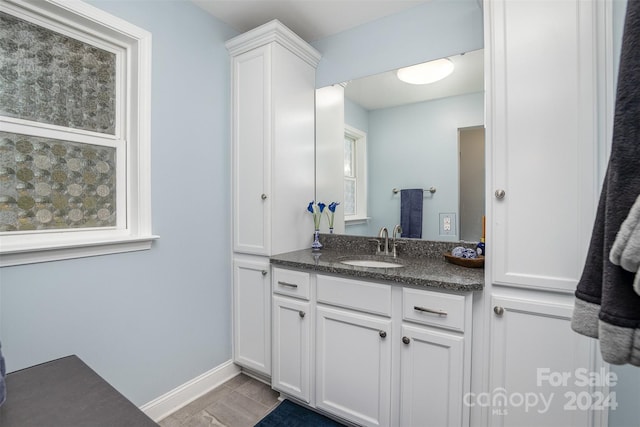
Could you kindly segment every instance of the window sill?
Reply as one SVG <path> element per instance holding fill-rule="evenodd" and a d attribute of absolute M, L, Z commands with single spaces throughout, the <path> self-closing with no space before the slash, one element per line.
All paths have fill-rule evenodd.
<path fill-rule="evenodd" d="M 8 242 L 3 240 L 0 244 L 0 267 L 12 266 L 70 259 L 145 250 L 150 249 L 153 241 L 160 237 L 155 235 L 140 235 L 136 236 L 126 235 L 110 236 L 98 235 L 96 236 L 88 236 L 65 238 L 47 238 L 42 236 L 38 239 L 26 238 L 16 242 Z"/>
<path fill-rule="evenodd" d="M 353 216 L 355 217 L 351 217 L 345 218 L 345 225 L 352 225 L 365 224 L 372 218 L 368 217 L 359 217 Z"/>

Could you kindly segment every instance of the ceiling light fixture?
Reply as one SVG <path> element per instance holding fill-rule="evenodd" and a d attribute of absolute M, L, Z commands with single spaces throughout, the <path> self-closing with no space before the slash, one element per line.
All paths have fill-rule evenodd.
<path fill-rule="evenodd" d="M 402 81 L 407 83 L 419 85 L 432 83 L 443 79 L 451 74 L 454 69 L 454 64 L 448 58 L 444 58 L 408 67 L 402 68 L 397 71 L 397 77 Z"/>

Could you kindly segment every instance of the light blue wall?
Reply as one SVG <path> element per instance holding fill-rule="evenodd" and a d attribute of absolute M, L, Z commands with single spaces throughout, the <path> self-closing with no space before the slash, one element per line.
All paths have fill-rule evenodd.
<path fill-rule="evenodd" d="M 432 0 L 424 4 L 355 28 L 333 36 L 324 38 L 311 43 L 323 55 L 317 70 L 316 84 L 318 88 L 430 60 L 483 48 L 483 23 L 482 12 L 476 0 Z"/>
<path fill-rule="evenodd" d="M 369 112 L 364 108 L 357 103 L 345 97 L 344 102 L 344 118 L 345 124 L 349 125 L 365 133 L 367 133 L 369 129 Z"/>
<path fill-rule="evenodd" d="M 0 271 L 0 338 L 10 371 L 75 353 L 136 404 L 141 405 L 217 366 L 231 358 L 231 334 L 230 222 L 228 204 L 230 198 L 229 133 L 230 111 L 229 58 L 223 42 L 238 33 L 187 1 L 104 1 L 90 3 L 153 33 L 152 122 L 152 189 L 153 233 L 162 236 L 149 251 L 5 268 Z"/>
<path fill-rule="evenodd" d="M 436 194 L 425 193 L 423 212 L 423 238 L 430 240 L 447 240 L 448 236 L 440 236 L 438 225 L 439 213 L 458 213 L 458 128 L 482 126 L 484 122 L 484 93 L 475 93 L 397 107 L 369 111 L 369 131 L 367 137 L 369 213 L 371 219 L 366 230 L 361 226 L 348 227 L 347 232 L 374 236 L 382 226 L 389 228 L 400 223 L 400 195 L 391 193 L 393 188 L 427 188 L 434 186 L 437 190 Z M 451 236 L 449 240 L 457 240 L 457 236 Z"/>

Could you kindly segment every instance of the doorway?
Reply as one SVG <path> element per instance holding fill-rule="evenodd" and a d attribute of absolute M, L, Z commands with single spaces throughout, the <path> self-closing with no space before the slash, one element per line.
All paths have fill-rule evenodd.
<path fill-rule="evenodd" d="M 483 235 L 483 218 L 485 212 L 485 127 L 458 128 L 459 150 L 459 208 L 460 240 L 465 241 L 478 242 Z"/>

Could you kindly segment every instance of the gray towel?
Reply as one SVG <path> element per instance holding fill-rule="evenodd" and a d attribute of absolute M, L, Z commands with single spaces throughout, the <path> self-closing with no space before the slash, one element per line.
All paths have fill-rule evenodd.
<path fill-rule="evenodd" d="M 638 271 L 640 267 L 640 195 L 636 200 L 615 239 L 609 258 L 612 263 L 620 266 L 626 270 L 631 272 L 636 273 L 633 285 L 636 293 L 640 295 L 640 275 Z"/>
<path fill-rule="evenodd" d="M 402 237 L 415 238 L 422 238 L 423 204 L 423 189 L 401 189 L 401 219 Z"/>
<path fill-rule="evenodd" d="M 640 296 L 633 290 L 634 274 L 613 263 L 608 259 L 616 236 L 640 192 L 640 175 L 637 168 L 640 163 L 640 74 L 640 1 L 628 1 L 621 54 L 611 154 L 601 194 L 586 263 L 575 293 L 575 306 L 571 325 L 574 331 L 600 340 L 600 349 L 604 360 L 613 364 L 631 364 L 640 367 Z"/>
<path fill-rule="evenodd" d="M 620 266 L 626 270 L 631 272 L 636 273 L 640 264 L 640 198 L 638 196 L 627 217 L 624 221 L 617 235 L 612 247 L 609 258 L 612 263 Z"/>

